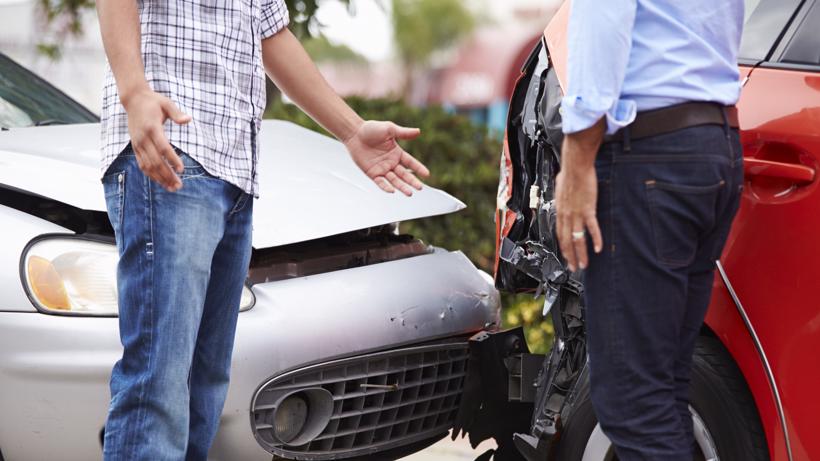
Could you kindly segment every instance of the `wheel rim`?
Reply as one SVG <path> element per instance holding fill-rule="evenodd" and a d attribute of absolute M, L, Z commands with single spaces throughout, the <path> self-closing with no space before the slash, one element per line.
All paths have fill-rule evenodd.
<path fill-rule="evenodd" d="M 615 459 L 614 450 L 610 441 L 601 428 L 600 424 L 596 424 L 587 443 L 582 457 L 582 461 L 610 461 Z M 694 436 L 696 442 L 700 450 L 701 459 L 708 461 L 719 461 L 716 447 L 714 440 L 702 419 L 696 411 L 690 405 L 690 412 L 692 412 Z"/>

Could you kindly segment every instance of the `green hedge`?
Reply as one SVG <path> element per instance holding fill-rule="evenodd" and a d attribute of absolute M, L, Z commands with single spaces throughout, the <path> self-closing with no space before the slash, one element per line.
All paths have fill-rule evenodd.
<path fill-rule="evenodd" d="M 465 117 L 451 114 L 438 107 L 416 108 L 397 100 L 376 99 L 372 100 L 354 97 L 346 101 L 365 119 L 390 120 L 401 125 L 420 128 L 423 134 L 417 139 L 403 143 L 405 149 L 427 165 L 432 173 L 426 184 L 445 190 L 467 204 L 468 208 L 458 213 L 402 223 L 402 232 L 414 235 L 429 243 L 449 249 L 460 249 L 481 269 L 492 273 L 494 260 L 494 241 L 495 231 L 494 218 L 501 142 L 489 134 L 486 128 L 475 124 Z M 505 295 L 503 317 L 505 327 L 524 325 L 531 348 L 544 353 L 551 341 L 552 327 L 540 317 L 541 301 L 525 295 L 513 296 Z M 324 131 L 294 105 L 274 101 L 266 112 L 265 117 L 287 120 L 317 131 Z"/>

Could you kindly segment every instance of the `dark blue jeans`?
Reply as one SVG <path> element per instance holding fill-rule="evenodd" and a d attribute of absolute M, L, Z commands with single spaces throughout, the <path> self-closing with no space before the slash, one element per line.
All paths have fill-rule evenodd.
<path fill-rule="evenodd" d="M 108 213 L 114 229 L 120 258 L 118 269 L 119 324 L 123 355 L 113 369 L 110 385 L 112 398 L 105 429 L 104 456 L 105 460 L 205 460 L 218 426 L 228 386 L 234 336 L 243 283 L 247 274 L 251 248 L 252 197 L 231 184 L 211 176 L 189 156 L 181 154 L 185 169 L 181 175 L 183 186 L 178 192 L 168 192 L 141 172 L 132 151 L 127 148 L 110 167 L 103 179 Z"/>
<path fill-rule="evenodd" d="M 596 160 L 599 189 L 597 213 L 604 240 L 604 251 L 592 257 L 584 277 L 592 404 L 602 428 L 613 442 L 620 460 L 692 460 L 694 443 L 689 405 L 689 381 L 694 348 L 710 299 L 715 263 L 719 259 L 738 206 L 743 183 L 742 155 L 737 131 L 720 125 L 703 125 L 645 139 L 603 144 Z"/>

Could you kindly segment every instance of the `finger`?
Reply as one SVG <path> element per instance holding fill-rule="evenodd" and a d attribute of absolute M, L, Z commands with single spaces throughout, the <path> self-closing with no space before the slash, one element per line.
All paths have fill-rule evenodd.
<path fill-rule="evenodd" d="M 565 212 L 564 212 L 557 208 L 557 213 L 556 232 L 560 250 L 571 272 L 575 270 L 575 255 L 572 247 L 571 236 L 571 226 L 569 221 Z"/>
<path fill-rule="evenodd" d="M 156 140 L 156 147 L 161 155 L 174 171 L 178 174 L 184 173 L 184 164 L 181 159 L 172 146 L 163 132 L 161 139 Z"/>
<path fill-rule="evenodd" d="M 385 174 L 385 178 L 397 189 L 399 190 L 407 196 L 412 196 L 413 192 L 411 187 L 400 178 L 392 171 L 390 171 Z"/>
<path fill-rule="evenodd" d="M 174 192 L 182 187 L 182 183 L 180 179 L 166 160 L 161 150 L 162 146 L 160 141 L 165 137 L 154 133 L 151 138 L 153 156 L 151 160 L 152 175 L 148 175 L 154 179 L 170 192 Z"/>
<path fill-rule="evenodd" d="M 132 142 L 132 149 L 135 155 L 138 167 L 142 172 L 143 168 L 143 162 L 141 158 L 142 157 L 142 153 L 140 148 L 135 144 L 137 143 Z"/>
<path fill-rule="evenodd" d="M 389 131 L 392 136 L 398 139 L 407 140 L 415 139 L 417 137 L 421 134 L 421 130 L 417 128 L 411 128 L 403 127 L 392 122 L 388 122 L 389 124 Z"/>
<path fill-rule="evenodd" d="M 594 213 L 586 218 L 585 223 L 587 229 L 592 240 L 593 246 L 595 253 L 600 253 L 603 248 L 603 242 L 602 235 L 597 218 Z"/>
<path fill-rule="evenodd" d="M 580 232 L 584 234 L 582 237 L 576 239 L 573 234 L 572 241 L 572 245 L 575 255 L 577 264 L 580 269 L 585 269 L 588 265 L 587 242 L 583 217 L 578 214 L 574 214 L 572 222 L 572 233 Z"/>
<path fill-rule="evenodd" d="M 386 192 L 390 193 L 394 193 L 395 189 L 386 178 L 382 176 L 379 176 L 372 179 L 380 188 Z"/>
<path fill-rule="evenodd" d="M 151 179 L 160 184 L 161 186 L 166 187 L 161 176 L 158 174 L 160 164 L 160 160 L 159 156 L 150 140 L 144 140 L 135 144 L 135 150 L 138 154 L 140 168 L 143 173 Z"/>
<path fill-rule="evenodd" d="M 400 162 L 404 167 L 408 168 L 418 175 L 425 178 L 429 176 L 430 172 L 428 168 L 422 163 L 407 152 L 403 152 L 401 158 Z"/>
<path fill-rule="evenodd" d="M 408 170 L 401 165 L 397 165 L 394 169 L 394 172 L 405 182 L 416 189 L 421 190 L 424 184 Z"/>
<path fill-rule="evenodd" d="M 570 240 L 570 231 L 567 222 L 567 216 L 564 210 L 564 197 L 562 185 L 562 174 L 559 173 L 556 178 L 555 195 L 556 225 L 556 236 L 559 246 L 560 251 L 564 258 L 570 270 L 574 269 L 570 258 L 575 256 L 570 254 L 571 245 Z"/>
<path fill-rule="evenodd" d="M 164 112 L 168 118 L 172 119 L 175 123 L 180 124 L 186 124 L 191 121 L 192 117 L 181 110 L 169 99 L 165 99 L 162 104 Z"/>

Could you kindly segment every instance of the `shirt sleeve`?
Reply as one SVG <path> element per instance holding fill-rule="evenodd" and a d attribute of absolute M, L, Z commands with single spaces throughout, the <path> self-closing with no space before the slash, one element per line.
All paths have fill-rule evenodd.
<path fill-rule="evenodd" d="M 567 92 L 562 101 L 563 132 L 569 134 L 587 129 L 606 115 L 608 135 L 633 122 L 636 114 L 635 101 L 619 99 L 621 92 L 631 51 L 633 30 L 637 7 L 637 0 L 572 0 L 568 29 Z"/>
<path fill-rule="evenodd" d="M 288 10 L 284 0 L 263 0 L 261 6 L 261 39 L 269 38 L 288 26 L 290 18 Z"/>

